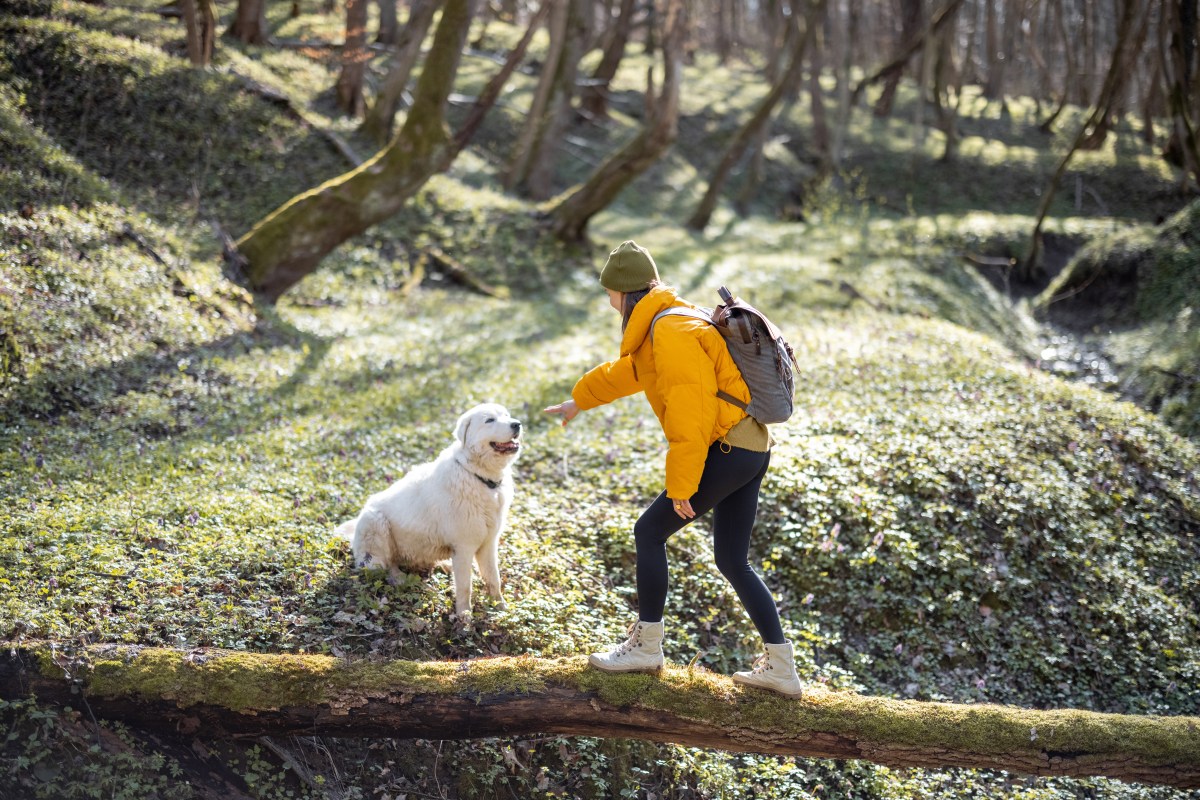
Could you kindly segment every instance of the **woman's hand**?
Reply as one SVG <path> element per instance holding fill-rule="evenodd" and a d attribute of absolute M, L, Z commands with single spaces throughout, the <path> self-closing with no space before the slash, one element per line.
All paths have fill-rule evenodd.
<path fill-rule="evenodd" d="M 573 399 L 556 405 L 545 408 L 543 412 L 551 414 L 562 415 L 562 426 L 565 427 L 579 412 L 579 408 Z"/>
<path fill-rule="evenodd" d="M 673 509 L 677 515 L 686 520 L 693 519 L 696 515 L 689 500 L 680 500 L 672 499 Z"/>

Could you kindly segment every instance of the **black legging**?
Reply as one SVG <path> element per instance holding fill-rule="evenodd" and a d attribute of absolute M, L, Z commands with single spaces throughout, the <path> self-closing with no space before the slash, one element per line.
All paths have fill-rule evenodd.
<path fill-rule="evenodd" d="M 770 462 L 770 453 L 720 445 L 719 441 L 710 447 L 698 489 L 690 500 L 697 517 L 713 509 L 713 541 L 716 566 L 733 587 L 765 643 L 780 644 L 785 641 L 778 612 L 770 591 L 748 562 L 750 537 L 757 510 L 759 488 Z M 647 622 L 661 622 L 668 589 L 667 539 L 691 521 L 680 518 L 673 509 L 672 502 L 664 492 L 656 498 L 641 516 L 634 527 L 637 559 L 636 575 L 640 619 Z"/>

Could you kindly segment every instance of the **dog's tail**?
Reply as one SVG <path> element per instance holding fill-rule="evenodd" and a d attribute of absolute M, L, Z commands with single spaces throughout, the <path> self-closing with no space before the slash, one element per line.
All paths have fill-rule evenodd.
<path fill-rule="evenodd" d="M 343 523 L 334 530 L 335 535 L 349 541 L 353 540 L 354 535 L 358 521 L 357 516 Z"/>

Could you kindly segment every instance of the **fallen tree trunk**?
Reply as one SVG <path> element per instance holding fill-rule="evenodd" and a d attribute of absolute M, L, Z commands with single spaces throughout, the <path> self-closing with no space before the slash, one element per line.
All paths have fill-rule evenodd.
<path fill-rule="evenodd" d="M 670 667 L 660 675 L 608 675 L 588 668 L 585 659 L 492 658 L 461 662 L 364 662 L 321 656 L 103 646 L 67 651 L 45 644 L 7 644 L 0 655 L 0 698 L 35 695 L 40 701 L 90 709 L 95 716 L 150 730 L 166 730 L 217 738 L 272 735 L 455 739 L 547 733 L 640 739 L 743 752 L 840 759 L 862 759 L 893 767 L 982 768 L 1045 776 L 1109 776 L 1123 781 L 1200 788 L 1200 717 L 1143 717 L 1070 710 L 1033 710 L 1001 706 L 902 701 L 814 687 L 799 701 L 737 687 L 727 678 L 698 668 Z"/>

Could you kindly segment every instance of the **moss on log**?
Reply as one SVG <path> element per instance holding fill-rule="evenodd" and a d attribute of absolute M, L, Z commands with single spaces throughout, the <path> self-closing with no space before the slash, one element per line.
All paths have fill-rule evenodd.
<path fill-rule="evenodd" d="M 584 658 L 501 657 L 459 662 L 349 661 L 327 656 L 105 646 L 68 651 L 45 644 L 6 644 L 0 659 L 0 698 L 35 695 L 44 702 L 80 705 L 80 692 L 96 715 L 142 728 L 226 737 L 297 734 L 366 737 L 455 739 L 545 733 L 645 739 L 744 752 L 869 761 L 895 767 L 972 767 L 1048 776 L 1107 776 L 1125 781 L 1200 788 L 1200 718 L 1131 716 L 1076 710 L 1035 710 L 1001 706 L 903 701 L 814 687 L 800 700 L 790 701 L 765 692 L 739 688 L 727 678 L 701 669 L 669 666 L 661 675 L 609 675 L 589 669 Z"/>

